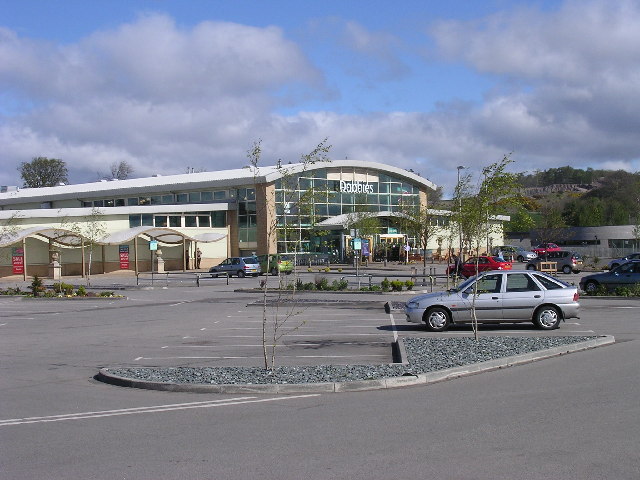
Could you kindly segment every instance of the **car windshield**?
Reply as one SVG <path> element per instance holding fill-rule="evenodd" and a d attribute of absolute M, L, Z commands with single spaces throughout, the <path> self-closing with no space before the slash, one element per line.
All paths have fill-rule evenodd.
<path fill-rule="evenodd" d="M 466 290 L 475 280 L 477 276 L 472 276 L 460 284 L 456 287 L 455 287 L 449 290 L 451 291 L 458 292 Z"/>

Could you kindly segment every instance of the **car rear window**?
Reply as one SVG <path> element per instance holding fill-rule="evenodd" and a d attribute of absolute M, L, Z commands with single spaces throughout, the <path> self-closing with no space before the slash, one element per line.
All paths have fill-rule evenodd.
<path fill-rule="evenodd" d="M 557 279 L 551 279 L 553 278 L 543 275 L 535 274 L 534 276 L 543 286 L 546 290 L 560 289 L 564 288 L 569 285 Z"/>
<path fill-rule="evenodd" d="M 259 263 L 258 259 L 255 257 L 244 257 L 243 260 L 245 264 L 254 264 Z"/>

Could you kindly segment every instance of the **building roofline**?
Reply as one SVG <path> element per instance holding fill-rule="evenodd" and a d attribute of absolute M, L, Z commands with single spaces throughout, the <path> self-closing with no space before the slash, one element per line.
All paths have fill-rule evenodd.
<path fill-rule="evenodd" d="M 434 191 L 437 187 L 431 181 L 412 172 L 393 166 L 376 162 L 353 160 L 338 160 L 327 162 L 320 162 L 305 165 L 301 163 L 259 167 L 255 169 L 249 167 L 237 169 L 138 178 L 122 180 L 104 181 L 37 188 L 21 188 L 14 191 L 0 193 L 0 206 L 22 203 L 83 198 L 139 194 L 173 190 L 184 191 L 213 186 L 222 188 L 265 183 L 270 183 L 288 174 L 295 174 L 320 168 L 343 167 L 364 168 L 382 171 L 422 185 Z"/>

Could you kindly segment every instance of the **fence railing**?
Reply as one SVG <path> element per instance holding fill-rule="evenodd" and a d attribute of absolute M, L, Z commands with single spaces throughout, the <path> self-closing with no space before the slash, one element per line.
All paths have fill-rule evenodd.
<path fill-rule="evenodd" d="M 229 276 L 228 272 L 221 272 L 216 274 L 216 277 L 212 277 L 210 273 L 194 272 L 139 272 L 136 276 L 136 285 L 139 286 L 141 281 L 150 281 L 153 287 L 156 283 L 163 283 L 168 286 L 170 282 L 178 283 L 193 282 L 199 287 L 202 280 L 214 280 L 219 276 L 226 277 L 226 284 L 229 285 Z"/>

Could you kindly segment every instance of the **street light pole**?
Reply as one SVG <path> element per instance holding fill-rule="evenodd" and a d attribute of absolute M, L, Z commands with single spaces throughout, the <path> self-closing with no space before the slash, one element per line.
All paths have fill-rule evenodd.
<path fill-rule="evenodd" d="M 457 168 L 457 186 L 456 188 L 458 196 L 458 210 L 459 216 L 458 220 L 459 238 L 459 251 L 458 255 L 459 255 L 461 261 L 463 261 L 462 254 L 462 232 L 460 218 L 461 213 L 462 209 L 462 201 L 460 187 L 460 171 L 467 167 L 459 165 Z"/>

